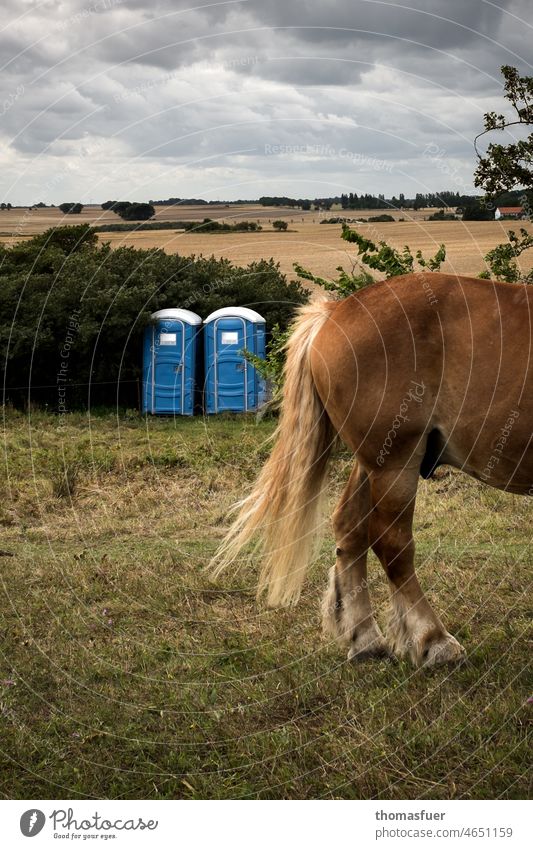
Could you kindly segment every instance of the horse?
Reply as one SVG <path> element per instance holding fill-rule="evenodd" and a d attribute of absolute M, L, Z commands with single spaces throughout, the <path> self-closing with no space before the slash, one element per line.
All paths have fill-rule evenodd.
<path fill-rule="evenodd" d="M 407 656 L 416 667 L 460 662 L 466 653 L 430 605 L 415 573 L 413 523 L 418 480 L 431 477 L 441 464 L 450 465 L 499 490 L 526 495 L 533 495 L 533 332 L 533 287 L 451 274 L 428 272 L 407 274 L 375 283 L 339 301 L 322 301 L 301 307 L 287 346 L 282 405 L 272 450 L 249 495 L 237 505 L 237 516 L 214 558 L 215 575 L 238 559 L 243 548 L 256 541 L 252 553 L 262 552 L 258 593 L 266 592 L 269 606 L 296 604 L 307 566 L 313 555 L 313 541 L 321 523 L 321 503 L 329 457 L 339 440 L 353 452 L 355 464 L 332 518 L 337 553 L 322 608 L 324 631 L 348 647 L 348 659 L 357 661 L 377 657 Z M 367 585 L 367 551 L 373 549 L 385 572 L 390 590 L 391 616 L 384 636 L 374 617 Z"/>

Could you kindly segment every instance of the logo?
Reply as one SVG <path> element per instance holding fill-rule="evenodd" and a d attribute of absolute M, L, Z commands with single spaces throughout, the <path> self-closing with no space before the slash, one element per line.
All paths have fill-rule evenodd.
<path fill-rule="evenodd" d="M 37 809 L 30 809 L 23 813 L 20 819 L 20 828 L 23 835 L 27 837 L 32 837 L 40 833 L 45 824 L 46 818 L 43 812 Z"/>

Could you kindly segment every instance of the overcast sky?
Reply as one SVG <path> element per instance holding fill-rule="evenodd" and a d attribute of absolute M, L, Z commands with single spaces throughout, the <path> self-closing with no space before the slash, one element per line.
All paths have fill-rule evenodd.
<path fill-rule="evenodd" d="M 533 37 L 530 0 L 284 0 L 229 0 L 219 3 L 164 0 L 2 0 L 0 66 L 1 199 L 16 204 L 71 201 L 98 202 L 108 199 L 144 200 L 171 196 L 233 199 L 280 193 L 298 197 L 330 196 L 346 191 L 412 195 L 446 188 L 471 192 L 474 163 L 472 139 L 482 127 L 483 112 L 502 107 L 500 65 L 513 64 L 529 75 Z"/>

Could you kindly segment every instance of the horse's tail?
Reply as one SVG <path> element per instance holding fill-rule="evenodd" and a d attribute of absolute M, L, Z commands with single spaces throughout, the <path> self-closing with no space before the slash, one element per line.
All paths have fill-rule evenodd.
<path fill-rule="evenodd" d="M 288 343 L 280 421 L 274 436 L 274 447 L 250 494 L 236 506 L 238 515 L 213 560 L 215 576 L 236 560 L 243 547 L 254 538 L 263 558 L 257 594 L 266 591 L 269 605 L 286 605 L 298 601 L 306 569 L 314 548 L 314 537 L 320 523 L 320 503 L 327 463 L 336 435 L 316 390 L 310 366 L 310 352 L 316 335 L 326 320 L 333 305 L 329 301 L 302 307 Z"/>

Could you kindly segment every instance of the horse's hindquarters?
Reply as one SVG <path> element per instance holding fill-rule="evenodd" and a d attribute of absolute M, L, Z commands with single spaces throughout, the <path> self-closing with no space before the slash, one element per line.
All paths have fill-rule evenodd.
<path fill-rule="evenodd" d="M 417 468 L 427 477 L 440 463 L 449 463 L 496 487 L 527 493 L 533 485 L 533 452 L 530 446 L 533 415 L 533 368 L 531 364 L 528 314 L 533 302 L 532 292 L 526 287 L 437 274 L 410 275 L 373 286 L 339 303 L 315 339 L 312 362 L 314 380 L 329 416 L 345 443 L 355 452 L 368 471 L 389 468 Z M 427 298 L 427 279 L 431 284 L 432 299 Z"/>

